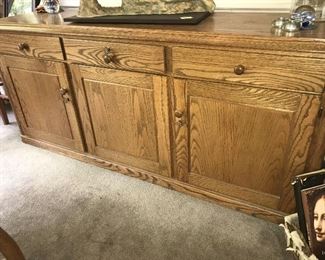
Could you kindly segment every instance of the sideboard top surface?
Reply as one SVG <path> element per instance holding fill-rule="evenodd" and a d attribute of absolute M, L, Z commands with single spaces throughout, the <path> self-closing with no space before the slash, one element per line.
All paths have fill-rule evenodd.
<path fill-rule="evenodd" d="M 216 45 L 239 47 L 250 47 L 264 49 L 282 50 L 298 52 L 320 53 L 325 54 L 325 22 L 320 22 L 315 30 L 304 30 L 292 35 L 280 36 L 271 32 L 271 24 L 273 20 L 280 16 L 288 16 L 288 14 L 270 13 L 249 13 L 227 12 L 217 12 L 207 18 L 197 25 L 150 25 L 128 24 L 76 24 L 64 22 L 63 18 L 75 15 L 77 12 L 77 8 L 65 8 L 65 10 L 59 14 L 43 14 L 33 13 L 0 19 L 0 32 L 11 33 L 32 33 L 65 36 L 77 38 L 81 37 L 90 39 L 99 38 L 133 40 L 145 41 L 155 43 L 164 42 L 175 43 L 198 44 Z"/>
<path fill-rule="evenodd" d="M 212 35 L 221 35 L 225 34 L 242 35 L 288 38 L 288 37 L 278 36 L 271 32 L 271 22 L 279 16 L 288 16 L 288 14 L 270 13 L 249 13 L 227 12 L 217 12 L 207 18 L 197 25 L 150 25 L 128 24 L 90 24 L 92 25 L 65 23 L 62 18 L 76 15 L 77 8 L 67 8 L 59 14 L 41 14 L 33 13 L 0 19 L 0 29 L 9 28 L 15 28 L 20 27 L 21 29 L 26 28 L 37 30 L 37 28 L 42 30 L 51 30 L 55 32 L 60 28 L 65 31 L 76 32 L 83 30 L 91 34 L 100 31 L 121 29 L 137 31 L 141 30 L 150 31 L 158 30 L 173 33 L 177 32 L 196 33 L 204 33 Z M 293 38 L 306 38 L 325 39 L 325 22 L 320 22 L 315 30 L 305 30 L 295 34 Z"/>

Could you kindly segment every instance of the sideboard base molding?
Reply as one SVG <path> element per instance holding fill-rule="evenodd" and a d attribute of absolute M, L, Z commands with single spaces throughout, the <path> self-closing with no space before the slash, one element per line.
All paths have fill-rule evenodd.
<path fill-rule="evenodd" d="M 221 205 L 256 217 L 276 223 L 283 223 L 283 219 L 286 214 L 282 212 L 261 207 L 245 202 L 214 192 L 198 188 L 188 184 L 156 174 L 137 169 L 131 168 L 118 164 L 102 160 L 88 154 L 80 153 L 73 151 L 63 147 L 54 145 L 43 141 L 33 139 L 23 135 L 21 137 L 24 143 L 28 144 L 64 155 L 88 163 L 107 169 L 121 173 L 128 176 L 133 177 L 177 191 Z"/>

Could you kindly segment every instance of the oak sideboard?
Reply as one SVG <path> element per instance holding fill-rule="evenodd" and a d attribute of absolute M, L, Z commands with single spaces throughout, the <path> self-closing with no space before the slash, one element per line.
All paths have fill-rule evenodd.
<path fill-rule="evenodd" d="M 296 211 L 291 182 L 295 175 L 321 168 L 325 152 L 325 116 L 323 112 L 325 75 L 325 24 L 320 23 L 315 30 L 304 31 L 291 35 L 277 35 L 271 32 L 271 23 L 279 14 L 227 13 L 215 13 L 198 25 L 185 26 L 159 25 L 119 25 L 107 24 L 83 25 L 64 23 L 62 16 L 72 15 L 76 10 L 66 10 L 63 14 L 51 15 L 34 13 L 0 20 L 0 53 L 1 71 L 20 129 L 23 142 L 47 149 L 90 163 L 166 187 L 212 201 L 249 214 L 275 222 L 281 222 L 284 215 Z"/>

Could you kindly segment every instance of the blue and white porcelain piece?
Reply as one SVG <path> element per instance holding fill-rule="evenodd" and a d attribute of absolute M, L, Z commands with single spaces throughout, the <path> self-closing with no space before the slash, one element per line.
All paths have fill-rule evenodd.
<path fill-rule="evenodd" d="M 307 5 L 303 5 L 299 7 L 295 9 L 296 10 L 292 13 L 291 18 L 293 20 L 300 22 L 300 28 L 303 29 L 311 29 L 315 28 L 316 17 L 316 13 L 315 9 L 311 6 Z"/>
<path fill-rule="evenodd" d="M 59 0 L 43 0 L 43 5 L 46 12 L 51 14 L 58 13 L 60 9 L 60 4 Z"/>

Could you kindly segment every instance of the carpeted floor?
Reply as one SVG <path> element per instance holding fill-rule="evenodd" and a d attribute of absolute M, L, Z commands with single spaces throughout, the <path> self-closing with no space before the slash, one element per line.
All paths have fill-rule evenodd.
<path fill-rule="evenodd" d="M 93 166 L 25 144 L 20 141 L 18 129 L 15 123 L 4 127 L 0 121 L 0 226 L 13 236 L 20 246 L 27 259 L 38 260 L 108 259 L 112 260 L 151 259 L 157 260 L 166 259 L 202 260 L 207 259 L 255 259 L 292 259 L 285 251 L 285 244 L 283 230 L 276 225 L 232 210 L 132 178 Z"/>

